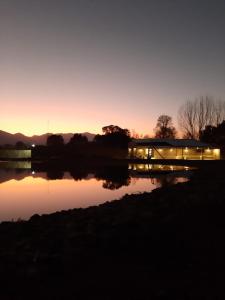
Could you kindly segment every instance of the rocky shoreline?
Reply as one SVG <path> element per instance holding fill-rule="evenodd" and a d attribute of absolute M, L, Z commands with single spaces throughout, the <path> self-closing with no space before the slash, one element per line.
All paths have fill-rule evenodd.
<path fill-rule="evenodd" d="M 189 182 L 155 190 L 150 193 L 123 196 L 120 200 L 85 209 L 75 209 L 42 216 L 35 215 L 27 222 L 3 222 L 0 226 L 0 274 L 2 287 L 1 291 L 2 299 L 113 299 L 166 299 L 170 297 L 174 299 L 224 299 L 225 240 L 224 236 L 225 188 L 224 162 L 216 162 L 201 168 Z"/>

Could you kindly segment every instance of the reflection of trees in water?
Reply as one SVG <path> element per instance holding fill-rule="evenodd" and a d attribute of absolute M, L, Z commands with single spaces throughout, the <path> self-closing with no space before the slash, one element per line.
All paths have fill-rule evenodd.
<path fill-rule="evenodd" d="M 76 168 L 78 169 L 74 169 L 70 171 L 70 175 L 72 176 L 75 181 L 81 180 L 87 178 L 89 173 L 89 171 L 88 170 L 83 168 L 84 169 L 82 169 Z"/>
<path fill-rule="evenodd" d="M 102 187 L 106 189 L 115 190 L 121 188 L 123 186 L 129 186 L 131 182 L 131 178 L 126 178 L 126 179 L 124 178 L 119 181 L 117 180 L 118 181 L 106 180 L 104 181 L 102 186 L 104 186 Z"/>
<path fill-rule="evenodd" d="M 129 175 L 127 166 L 118 166 L 114 167 L 110 166 L 112 167 L 104 167 L 96 171 L 95 176 L 97 180 L 104 180 L 102 187 L 106 189 L 115 190 L 120 188 L 123 186 L 127 186 L 130 184 L 131 180 L 130 176 Z"/>
<path fill-rule="evenodd" d="M 47 173 L 47 179 L 53 180 L 62 179 L 63 179 L 64 175 L 64 172 L 60 170 L 48 170 Z"/>
<path fill-rule="evenodd" d="M 154 184 L 158 187 L 167 187 L 173 185 L 177 183 L 177 178 L 173 176 L 166 175 L 162 175 L 162 176 L 153 179 L 153 184 Z"/>

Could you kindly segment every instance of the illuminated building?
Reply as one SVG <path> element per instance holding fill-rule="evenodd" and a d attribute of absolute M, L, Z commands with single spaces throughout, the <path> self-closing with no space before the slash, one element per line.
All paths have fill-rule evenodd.
<path fill-rule="evenodd" d="M 195 140 L 191 139 L 134 139 L 128 146 L 128 157 L 132 159 L 176 159 L 199 160 L 216 160 L 220 159 L 220 149 L 211 145 Z"/>

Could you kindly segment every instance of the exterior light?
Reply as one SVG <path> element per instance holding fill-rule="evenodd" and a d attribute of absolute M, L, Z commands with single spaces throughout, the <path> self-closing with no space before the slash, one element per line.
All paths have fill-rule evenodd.
<path fill-rule="evenodd" d="M 174 150 L 171 148 L 170 151 L 171 152 Z"/>
<path fill-rule="evenodd" d="M 213 152 L 218 155 L 220 154 L 220 149 L 214 149 Z"/>
<path fill-rule="evenodd" d="M 208 152 L 212 151 L 208 148 L 208 149 L 205 150 Z"/>
<path fill-rule="evenodd" d="M 32 144 L 31 147 L 33 148 L 37 145 L 34 144 Z"/>
<path fill-rule="evenodd" d="M 186 147 L 184 151 L 187 152 L 188 152 L 188 148 Z"/>
<path fill-rule="evenodd" d="M 35 171 L 32 171 L 32 175 L 36 174 L 35 173 Z"/>

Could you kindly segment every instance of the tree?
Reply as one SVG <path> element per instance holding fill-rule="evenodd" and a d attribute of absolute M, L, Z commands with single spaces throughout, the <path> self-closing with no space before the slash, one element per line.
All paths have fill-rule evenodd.
<path fill-rule="evenodd" d="M 201 141 L 208 143 L 214 143 L 218 145 L 223 148 L 225 147 L 225 121 L 224 121 L 217 126 L 213 126 L 209 125 L 205 127 L 205 129 L 201 132 L 201 136 L 200 137 Z"/>
<path fill-rule="evenodd" d="M 50 135 L 49 137 L 48 135 L 47 142 L 47 146 L 50 147 L 60 147 L 64 145 L 64 140 L 62 136 L 60 135 Z"/>
<path fill-rule="evenodd" d="M 94 139 L 94 142 L 107 146 L 114 147 L 123 148 L 127 148 L 128 144 L 128 143 L 131 139 L 130 137 L 130 133 L 128 129 L 123 129 L 118 126 L 114 125 L 109 125 L 102 128 L 103 134 L 104 135 L 96 135 Z"/>
<path fill-rule="evenodd" d="M 185 104 L 180 107 L 178 114 L 178 123 L 181 130 L 185 138 L 190 138 L 199 139 L 203 130 L 209 125 L 216 126 L 222 122 L 225 118 L 225 102 L 220 100 L 214 101 L 213 97 L 207 96 L 202 96 L 192 101 L 188 100 Z"/>
<path fill-rule="evenodd" d="M 114 125 L 110 125 L 106 126 L 102 128 L 103 134 L 107 135 L 114 134 L 120 134 L 128 136 L 130 136 L 130 133 L 128 129 L 123 129 L 118 126 Z"/>
<path fill-rule="evenodd" d="M 174 126 L 173 125 L 172 121 L 172 117 L 171 117 L 167 115 L 162 115 L 158 117 L 157 124 L 154 130 L 155 132 L 155 137 L 158 138 L 169 138 L 174 139 L 176 135 L 176 130 Z"/>
<path fill-rule="evenodd" d="M 88 141 L 87 137 L 81 134 L 75 133 L 71 139 L 70 140 L 68 144 L 71 145 L 83 144 L 88 142 Z"/>
<path fill-rule="evenodd" d="M 18 141 L 17 143 L 16 141 L 15 148 L 21 150 L 26 150 L 27 149 L 27 145 L 23 142 L 22 141 Z"/>

